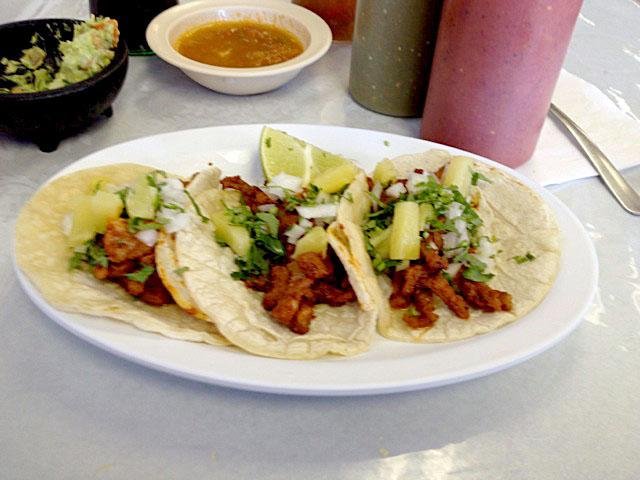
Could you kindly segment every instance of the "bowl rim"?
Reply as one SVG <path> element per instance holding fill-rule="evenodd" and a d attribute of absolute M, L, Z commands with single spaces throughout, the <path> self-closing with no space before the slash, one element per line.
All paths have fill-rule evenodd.
<path fill-rule="evenodd" d="M 28 99 L 48 99 L 66 95 L 77 92 L 86 90 L 107 77 L 124 63 L 128 63 L 128 49 L 121 35 L 118 44 L 114 50 L 114 57 L 108 65 L 94 75 L 84 80 L 67 85 L 59 88 L 37 92 L 14 93 L 0 94 L 0 98 L 9 98 L 16 101 Z M 10 27 L 15 27 L 32 26 L 35 24 L 46 24 L 50 22 L 60 22 L 81 23 L 87 20 L 72 18 L 42 18 L 40 19 L 30 19 L 0 24 L 0 30 Z"/>
<path fill-rule="evenodd" d="M 173 6 L 156 16 L 149 24 L 146 31 L 147 42 L 156 55 L 168 63 L 183 70 L 212 76 L 238 78 L 263 77 L 283 74 L 288 72 L 297 71 L 313 63 L 323 56 L 331 46 L 332 40 L 331 30 L 326 22 L 316 14 L 302 7 L 280 0 L 201 0 Z M 310 43 L 301 54 L 286 61 L 267 66 L 239 68 L 214 66 L 196 61 L 182 55 L 170 44 L 167 34 L 170 28 L 178 21 L 186 16 L 209 10 L 223 8 L 250 9 L 272 11 L 291 17 L 306 28 L 310 36 Z"/>

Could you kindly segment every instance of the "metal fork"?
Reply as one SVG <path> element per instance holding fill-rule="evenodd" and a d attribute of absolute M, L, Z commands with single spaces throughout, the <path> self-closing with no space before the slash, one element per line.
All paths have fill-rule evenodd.
<path fill-rule="evenodd" d="M 640 215 L 640 196 L 627 182 L 603 152 L 592 142 L 581 128 L 554 104 L 550 104 L 550 112 L 555 115 L 566 128 L 574 137 L 589 160 L 604 182 L 616 199 L 625 210 L 634 215 Z"/>

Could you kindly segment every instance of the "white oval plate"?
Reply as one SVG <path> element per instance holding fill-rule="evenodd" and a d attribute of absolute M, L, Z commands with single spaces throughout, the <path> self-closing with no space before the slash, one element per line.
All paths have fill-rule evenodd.
<path fill-rule="evenodd" d="M 471 156 L 506 171 L 539 193 L 556 214 L 562 233 L 562 258 L 560 272 L 550 292 L 536 309 L 516 322 L 491 333 L 452 343 L 419 345 L 396 342 L 377 337 L 369 352 L 355 357 L 300 361 L 273 359 L 254 356 L 230 347 L 216 347 L 164 338 L 109 319 L 66 313 L 51 307 L 17 268 L 18 276 L 25 291 L 42 311 L 66 329 L 95 345 L 117 355 L 158 370 L 207 383 L 249 390 L 286 394 L 321 395 L 363 395 L 415 390 L 457 382 L 495 372 L 530 358 L 557 343 L 577 326 L 593 298 L 597 286 L 598 268 L 595 250 L 582 225 L 569 209 L 545 189 L 512 170 L 477 156 Z M 259 138 L 262 125 L 240 125 L 189 130 L 148 137 L 114 146 L 87 156 L 61 171 L 57 176 L 88 167 L 124 162 L 136 162 L 187 175 L 202 168 L 212 161 L 226 174 L 239 174 L 255 183 L 263 180 L 258 155 Z M 330 126 L 292 125 L 272 125 L 328 150 L 350 157 L 370 171 L 380 159 L 401 154 L 421 152 L 430 148 L 442 148 L 459 154 L 465 152 L 417 139 L 379 132 Z"/>

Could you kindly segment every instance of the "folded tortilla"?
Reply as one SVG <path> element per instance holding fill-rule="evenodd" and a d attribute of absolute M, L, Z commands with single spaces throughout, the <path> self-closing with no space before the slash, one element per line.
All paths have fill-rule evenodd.
<path fill-rule="evenodd" d="M 78 171 L 56 179 L 40 188 L 21 211 L 16 224 L 15 249 L 17 264 L 49 304 L 62 311 L 106 317 L 119 320 L 142 330 L 161 334 L 171 338 L 218 345 L 229 344 L 212 323 L 192 316 L 177 305 L 151 306 L 137 300 L 115 283 L 97 279 L 89 272 L 69 269 L 69 259 L 73 253 L 67 242 L 63 229 L 64 218 L 71 212 L 74 199 L 83 194 L 89 193 L 91 186 L 102 180 L 116 185 L 131 184 L 140 176 L 153 171 L 150 167 L 133 164 L 118 164 Z M 168 286 L 169 291 L 173 293 L 176 289 Z"/>
<path fill-rule="evenodd" d="M 475 161 L 473 169 L 488 178 L 491 182 L 481 181 L 474 188 L 479 195 L 478 212 L 484 223 L 480 234 L 497 238 L 494 276 L 488 283 L 489 287 L 511 293 L 513 302 L 513 311 L 488 313 L 473 308 L 469 319 L 465 320 L 457 317 L 436 297 L 438 319 L 433 327 L 415 329 L 408 327 L 402 318 L 404 310 L 394 309 L 389 305 L 389 296 L 393 292 L 389 276 L 375 274 L 366 248 L 362 225 L 372 206 L 365 177 L 360 175 L 349 187 L 351 201 L 343 201 L 339 208 L 337 220 L 329 229 L 330 238 L 342 242 L 351 254 L 351 262 L 345 262 L 345 266 L 358 285 L 356 292 L 367 290 L 369 298 L 374 300 L 378 314 L 377 330 L 380 334 L 393 340 L 424 343 L 454 341 L 493 331 L 524 316 L 540 303 L 552 286 L 558 272 L 560 263 L 560 232 L 553 213 L 537 193 L 502 171 Z M 405 178 L 417 168 L 433 174 L 449 162 L 450 155 L 444 150 L 431 150 L 420 154 L 400 156 L 392 160 L 399 173 L 399 178 Z M 531 262 L 519 264 L 512 257 L 533 252 L 536 258 Z"/>
<path fill-rule="evenodd" d="M 229 247 L 219 245 L 215 240 L 211 223 L 195 222 L 189 228 L 177 232 L 175 239 L 175 248 L 178 264 L 187 268 L 183 275 L 186 286 L 199 310 L 203 312 L 229 341 L 243 349 L 258 355 L 290 359 L 312 359 L 331 354 L 347 356 L 363 352 L 368 349 L 375 331 L 375 316 L 374 305 L 367 291 L 363 289 L 357 293 L 360 302 L 337 307 L 321 304 L 314 306 L 315 317 L 311 322 L 309 333 L 302 335 L 296 334 L 274 320 L 262 305 L 263 294 L 247 288 L 243 282 L 233 279 L 230 274 L 237 270 L 234 253 Z M 206 215 L 220 208 L 219 190 L 208 190 L 196 198 L 196 202 Z M 350 253 L 340 244 L 332 242 L 337 255 L 346 262 L 350 261 Z M 349 278 L 354 286 L 359 285 L 350 274 Z"/>

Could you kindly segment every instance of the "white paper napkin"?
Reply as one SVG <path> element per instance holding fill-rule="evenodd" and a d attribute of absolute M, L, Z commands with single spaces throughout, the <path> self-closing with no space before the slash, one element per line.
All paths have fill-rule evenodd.
<path fill-rule="evenodd" d="M 612 100 L 595 86 L 564 70 L 561 73 L 553 95 L 553 102 L 579 125 L 609 158 L 619 170 L 640 164 L 640 122 L 620 110 Z M 568 133 L 547 116 L 536 150 L 531 159 L 516 170 L 544 185 L 556 184 L 598 175 L 584 155 L 572 141 Z"/>

